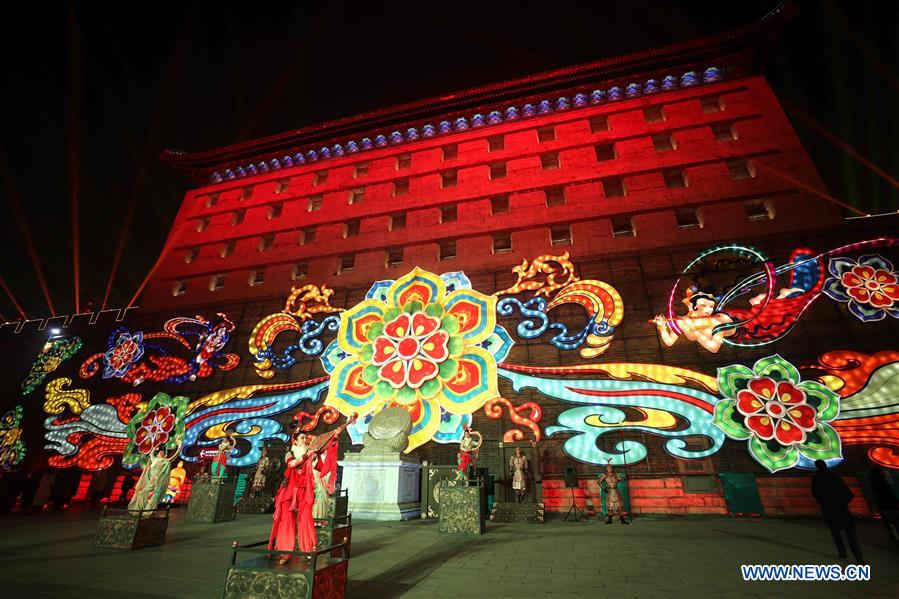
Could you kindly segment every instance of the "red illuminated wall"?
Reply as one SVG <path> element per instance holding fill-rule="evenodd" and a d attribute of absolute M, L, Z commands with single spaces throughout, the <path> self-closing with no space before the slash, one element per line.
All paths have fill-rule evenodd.
<path fill-rule="evenodd" d="M 662 477 L 658 478 L 632 478 L 627 485 L 633 513 L 692 514 L 728 515 L 728 510 L 724 495 L 720 487 L 714 492 L 694 492 L 684 491 L 682 477 Z M 819 506 L 811 494 L 811 476 L 771 476 L 756 478 L 759 494 L 766 516 L 819 516 L 821 512 Z M 543 496 L 546 512 L 566 512 L 572 505 L 572 489 L 565 488 L 563 480 L 543 480 Z M 594 479 L 582 480 L 573 494 L 575 503 L 590 514 L 595 513 L 601 504 L 598 482 Z M 856 476 L 843 476 L 844 480 L 855 496 L 849 506 L 853 514 L 864 517 L 871 517 L 871 511 L 865 501 Z"/>
<path fill-rule="evenodd" d="M 841 216 L 830 204 L 774 174 L 769 167 L 823 191 L 823 185 L 764 78 L 753 76 L 613 103 L 539 116 L 202 187 L 188 192 L 170 235 L 167 251 L 141 302 L 144 307 L 184 306 L 283 294 L 293 284 L 326 283 L 332 287 L 355 286 L 398 275 L 417 265 L 435 272 L 505 270 L 522 258 L 567 250 L 576 258 L 701 242 L 709 242 L 838 224 Z M 774 218 L 749 221 L 747 203 L 762 201 Z M 511 234 L 512 252 L 494 252 L 493 235 Z M 627 195 L 607 198 L 605 183 L 620 177 Z M 547 207 L 546 192 L 564 188 L 565 204 Z M 455 258 L 440 260 L 440 242 L 455 242 Z M 509 211 L 493 214 L 491 198 L 508 197 Z M 613 225 L 633 223 L 634 237 L 613 235 Z M 457 220 L 441 223 L 441 206 L 456 206 Z M 596 147 L 611 144 L 614 158 L 598 161 Z M 559 168 L 544 169 L 541 160 L 557 152 Z M 402 263 L 388 266 L 388 250 L 402 250 Z M 490 179 L 490 165 L 505 164 L 506 176 Z M 562 239 L 570 226 L 570 242 L 550 243 L 553 226 Z M 408 193 L 394 196 L 394 183 L 408 180 Z M 353 270 L 339 273 L 341 257 L 352 257 Z M 392 216 L 405 216 L 405 227 L 391 231 Z M 209 284 L 214 276 L 224 276 L 224 286 L 212 292 Z M 456 146 L 457 157 L 444 160 L 443 147 Z M 249 285 L 253 271 L 263 272 L 263 283 Z M 538 130 L 552 131 L 554 139 L 540 142 Z M 444 174 L 455 173 L 457 183 L 444 186 Z M 314 241 L 305 243 L 303 230 L 314 229 Z M 321 210 L 309 211 L 316 195 L 321 197 Z M 362 191 L 362 201 L 350 205 L 352 192 Z M 684 225 L 696 218 L 702 226 L 679 227 L 678 216 Z M 178 283 L 186 285 L 183 295 L 172 295 Z M 229 242 L 234 244 L 232 254 L 221 257 Z M 818 217 L 813 221 L 801 217 L 813 210 Z M 296 267 L 307 274 L 294 282 Z M 356 176 L 358 166 L 367 166 L 367 174 Z M 243 211 L 242 221 L 233 225 L 237 211 Z M 674 149 L 657 149 L 670 141 Z M 503 147 L 490 151 L 490 141 Z M 397 167 L 408 156 L 409 166 Z"/>

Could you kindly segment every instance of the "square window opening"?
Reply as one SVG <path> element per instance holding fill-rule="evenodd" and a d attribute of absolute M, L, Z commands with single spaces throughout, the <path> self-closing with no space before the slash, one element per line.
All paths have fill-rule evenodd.
<path fill-rule="evenodd" d="M 457 206 L 454 204 L 450 205 L 440 206 L 440 222 L 443 223 L 454 222 L 458 219 L 457 210 Z"/>
<path fill-rule="evenodd" d="M 252 271 L 248 279 L 248 285 L 252 287 L 255 286 L 261 285 L 264 283 L 265 271 L 260 269 Z"/>
<path fill-rule="evenodd" d="M 297 262 L 293 267 L 291 273 L 291 280 L 299 280 L 308 277 L 308 262 Z"/>
<path fill-rule="evenodd" d="M 345 255 L 340 257 L 339 261 L 338 274 L 349 272 L 353 271 L 354 265 L 354 255 Z"/>
<path fill-rule="evenodd" d="M 676 149 L 677 145 L 673 135 L 669 133 L 663 133 L 663 134 L 652 135 L 652 140 L 653 146 L 656 151 L 667 151 Z"/>
<path fill-rule="evenodd" d="M 597 161 L 607 161 L 617 159 L 617 153 L 615 148 L 615 144 L 602 144 L 596 146 L 594 148 Z"/>
<path fill-rule="evenodd" d="M 225 279 L 225 275 L 215 275 L 210 278 L 209 290 L 214 292 L 219 290 L 224 287 Z"/>
<path fill-rule="evenodd" d="M 605 198 L 609 198 L 622 197 L 626 196 L 626 188 L 623 179 L 618 177 L 601 180 Z"/>
<path fill-rule="evenodd" d="M 643 114 L 645 122 L 650 123 L 656 123 L 666 121 L 666 116 L 662 105 L 657 106 L 651 106 L 643 108 Z"/>
<path fill-rule="evenodd" d="M 393 182 L 393 196 L 399 196 L 408 194 L 409 190 L 409 179 L 402 179 Z"/>
<path fill-rule="evenodd" d="M 391 231 L 395 231 L 405 229 L 406 225 L 406 214 L 404 213 L 397 214 L 391 215 L 390 228 Z"/>
<path fill-rule="evenodd" d="M 775 210 L 770 200 L 764 199 L 757 199 L 744 202 L 744 208 L 746 212 L 748 220 L 751 222 L 765 221 L 774 219 L 776 215 Z"/>
<path fill-rule="evenodd" d="M 570 245 L 571 243 L 571 230 L 569 225 L 563 225 L 559 226 L 554 226 L 550 228 L 551 238 L 551 246 Z"/>
<path fill-rule="evenodd" d="M 541 157 L 541 166 L 543 170 L 554 170 L 560 168 L 560 161 L 558 153 L 542 154 Z"/>
<path fill-rule="evenodd" d="M 725 142 L 730 141 L 734 141 L 738 139 L 736 125 L 732 123 L 719 123 L 712 125 L 712 131 L 716 140 Z"/>
<path fill-rule="evenodd" d="M 682 208 L 675 211 L 675 216 L 678 227 L 685 229 L 694 228 L 702 228 L 704 223 L 700 211 L 694 208 Z"/>
<path fill-rule="evenodd" d="M 722 112 L 725 108 L 723 101 L 720 95 L 708 95 L 700 97 L 700 103 L 704 113 Z"/>
<path fill-rule="evenodd" d="M 541 127 L 537 129 L 538 143 L 544 143 L 553 141 L 556 139 L 555 128 L 552 126 L 547 126 L 545 127 Z"/>
<path fill-rule="evenodd" d="M 555 188 L 550 188 L 545 190 L 545 196 L 546 206 L 549 207 L 562 206 L 566 204 L 566 200 L 564 188 L 559 187 Z"/>
<path fill-rule="evenodd" d="M 731 176 L 732 180 L 739 180 L 750 179 L 756 177 L 756 169 L 752 161 L 743 159 L 736 159 L 727 161 L 727 166 Z"/>
<path fill-rule="evenodd" d="M 441 187 L 443 188 L 452 187 L 457 185 L 457 171 L 454 170 L 450 171 L 446 171 L 441 173 Z"/>
<path fill-rule="evenodd" d="M 457 158 L 458 154 L 458 149 L 457 145 L 450 145 L 442 147 L 442 160 L 444 161 L 453 160 Z"/>
<path fill-rule="evenodd" d="M 636 232 L 633 223 L 632 217 L 628 216 L 620 216 L 612 219 L 613 238 L 632 237 L 636 237 Z"/>
<path fill-rule="evenodd" d="M 608 117 L 604 115 L 597 115 L 589 119 L 589 122 L 591 133 L 596 133 L 608 131 L 610 130 L 610 127 Z"/>
<path fill-rule="evenodd" d="M 361 204 L 364 199 L 364 189 L 360 188 L 349 191 L 349 195 L 348 202 L 350 205 Z"/>
<path fill-rule="evenodd" d="M 511 252 L 512 248 L 511 233 L 499 233 L 492 236 L 492 248 L 494 254 L 498 253 Z"/>
<path fill-rule="evenodd" d="M 397 266 L 403 263 L 404 256 L 404 252 L 403 248 L 392 248 L 387 251 L 387 266 Z"/>
<path fill-rule="evenodd" d="M 447 240 L 439 242 L 439 258 L 441 261 L 450 259 L 456 257 L 456 240 Z"/>
<path fill-rule="evenodd" d="M 686 172 L 684 170 L 676 169 L 671 169 L 669 170 L 663 171 L 663 175 L 666 187 L 669 189 L 676 189 L 688 187 L 688 180 Z"/>
<path fill-rule="evenodd" d="M 401 154 L 396 157 L 396 169 L 399 170 L 409 168 L 411 165 L 411 154 L 405 153 L 407 154 Z"/>

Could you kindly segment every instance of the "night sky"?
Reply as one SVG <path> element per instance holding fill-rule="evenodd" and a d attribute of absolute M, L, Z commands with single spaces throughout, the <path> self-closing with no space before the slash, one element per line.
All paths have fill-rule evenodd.
<path fill-rule="evenodd" d="M 203 150 L 291 129 L 307 124 L 517 76 L 726 31 L 758 19 L 777 4 L 776 0 L 728 2 L 597 1 L 535 2 L 399 2 L 203 3 L 19 3 L 4 6 L 0 35 L 4 62 L 0 117 L 0 197 L 5 216 L 0 238 L 3 257 L 0 273 L 31 319 L 50 315 L 17 222 L 11 188 L 22 204 L 57 315 L 74 312 L 71 199 L 77 193 L 81 227 L 81 306 L 101 305 L 118 243 L 134 201 L 133 221 L 107 307 L 125 306 L 158 255 L 188 185 L 180 175 L 157 159 L 162 149 Z M 899 179 L 899 154 L 892 143 L 899 133 L 899 9 L 893 2 L 802 2 L 800 13 L 787 27 L 767 74 L 832 194 L 868 213 L 899 209 L 899 191 L 846 154 L 796 114 L 807 114 L 892 176 Z M 18 312 L 0 292 L 0 316 L 15 321 Z"/>

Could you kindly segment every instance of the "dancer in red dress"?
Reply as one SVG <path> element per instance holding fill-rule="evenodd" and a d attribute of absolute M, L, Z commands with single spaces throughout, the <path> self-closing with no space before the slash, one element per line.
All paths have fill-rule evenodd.
<path fill-rule="evenodd" d="M 269 548 L 273 550 L 310 552 L 316 550 L 316 539 L 312 514 L 312 507 L 315 499 L 312 466 L 312 460 L 307 459 L 311 453 L 308 449 L 306 434 L 295 433 L 294 441 L 285 459 L 286 465 L 285 478 L 275 497 L 275 510 Z M 283 554 L 279 562 L 282 566 L 289 560 L 289 556 Z"/>
<path fill-rule="evenodd" d="M 269 549 L 277 551 L 315 552 L 317 545 L 313 508 L 316 501 L 316 475 L 319 475 L 320 494 L 327 502 L 327 494 L 332 492 L 337 466 L 337 436 L 357 419 L 354 413 L 343 425 L 318 437 L 307 435 L 299 431 L 295 432 L 290 449 L 285 457 L 286 468 L 284 481 L 275 496 L 275 511 L 269 545 Z M 279 563 L 284 566 L 289 560 L 289 555 L 282 554 Z M 324 490 L 322 482 L 325 477 L 331 490 Z M 328 451 L 322 460 L 320 454 Z"/>

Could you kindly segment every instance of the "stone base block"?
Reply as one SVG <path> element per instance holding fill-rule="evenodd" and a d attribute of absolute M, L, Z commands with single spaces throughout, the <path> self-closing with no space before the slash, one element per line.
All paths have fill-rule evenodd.
<path fill-rule="evenodd" d="M 475 535 L 483 534 L 485 529 L 484 511 L 485 507 L 485 494 L 482 486 L 466 484 L 462 481 L 441 481 L 438 485 L 440 506 L 439 525 L 439 532 L 444 533 Z"/>
<path fill-rule="evenodd" d="M 234 497 L 237 483 L 231 482 L 195 482 L 192 487 L 185 522 L 214 523 L 234 520 L 235 514 Z"/>
<path fill-rule="evenodd" d="M 106 507 L 98 523 L 98 528 L 94 543 L 98 547 L 115 548 L 129 550 L 164 544 L 168 523 L 168 509 L 159 509 L 132 513 L 127 510 Z"/>

